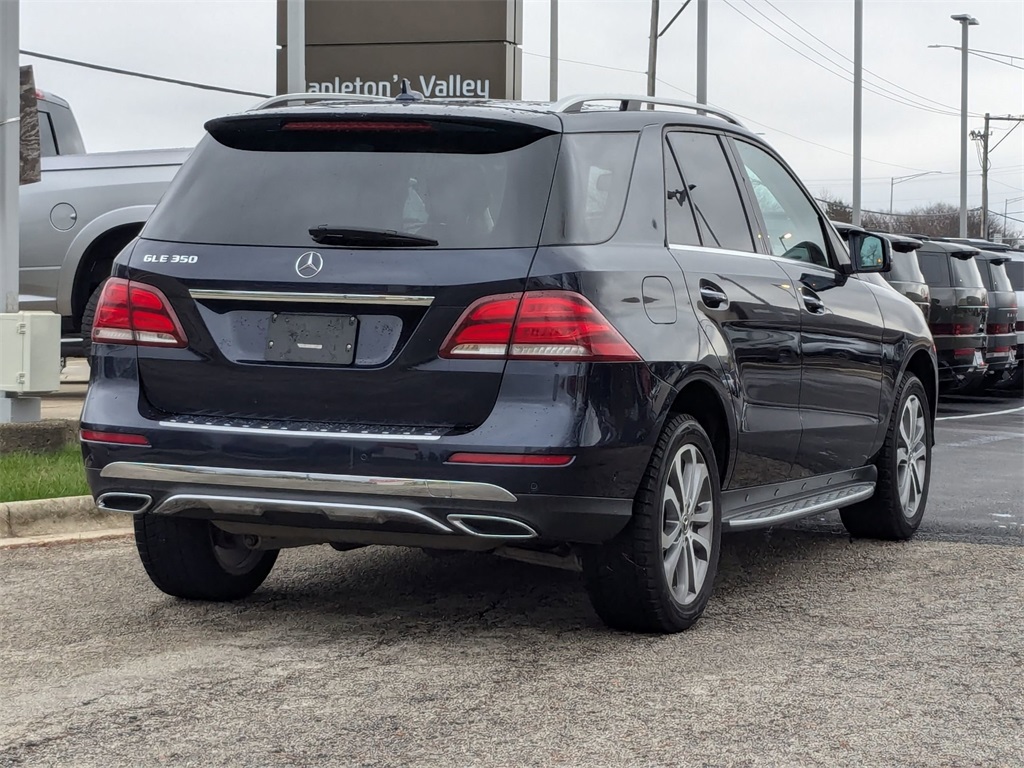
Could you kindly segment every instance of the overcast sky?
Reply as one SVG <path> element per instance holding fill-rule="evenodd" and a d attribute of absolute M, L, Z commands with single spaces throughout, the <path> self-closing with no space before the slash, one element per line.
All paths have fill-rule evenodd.
<path fill-rule="evenodd" d="M 852 72 L 853 38 L 853 0 L 709 0 L 709 101 L 740 115 L 779 149 L 816 194 L 826 190 L 850 199 L 852 171 L 852 75 L 829 73 L 821 65 Z M 887 210 L 891 177 L 926 171 L 943 171 L 895 186 L 895 210 L 936 201 L 958 203 L 960 52 L 927 47 L 932 44 L 960 45 L 960 26 L 949 15 L 970 12 L 981 24 L 971 29 L 971 48 L 1024 57 L 1024 5 L 1020 0 L 865 0 L 865 61 L 865 81 L 919 104 L 913 107 L 866 91 L 864 97 L 864 208 Z M 21 48 L 120 68 L 272 94 L 275 86 L 275 0 L 21 0 Z M 38 86 L 71 101 L 90 151 L 195 145 L 206 118 L 247 108 L 254 98 L 214 93 L 89 70 L 22 56 L 22 63 L 34 64 Z M 645 92 L 650 0 L 561 0 L 561 94 L 601 91 Z M 997 115 L 1024 114 L 1024 58 L 1011 61 L 1015 67 L 971 56 L 969 111 Z M 658 95 L 691 100 L 695 87 L 696 3 L 692 3 L 660 41 Z M 525 0 L 523 96 L 534 100 L 548 95 L 548 0 Z M 1002 213 L 1004 200 L 1024 196 L 1024 126 L 993 151 L 989 207 Z M 980 163 L 972 142 L 969 157 L 969 203 L 980 203 Z M 683 0 L 661 0 L 663 25 L 679 9 Z M 993 122 L 993 145 L 1014 124 Z M 1024 220 L 1024 199 L 1009 205 Z M 981 129 L 981 117 L 971 117 L 969 128 Z"/>

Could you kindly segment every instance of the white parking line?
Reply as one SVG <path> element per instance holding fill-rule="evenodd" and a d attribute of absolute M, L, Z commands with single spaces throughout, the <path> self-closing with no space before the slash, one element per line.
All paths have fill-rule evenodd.
<path fill-rule="evenodd" d="M 993 412 L 952 416 L 938 417 L 937 416 L 936 421 L 967 419 L 980 418 L 984 417 L 1004 415 L 1024 411 L 1024 406 L 1016 408 Z"/>

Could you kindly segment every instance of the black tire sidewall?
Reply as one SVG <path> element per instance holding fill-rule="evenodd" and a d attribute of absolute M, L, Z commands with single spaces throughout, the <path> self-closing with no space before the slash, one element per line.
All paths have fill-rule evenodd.
<path fill-rule="evenodd" d="M 82 352 L 87 357 L 91 356 L 92 343 L 91 336 L 95 318 L 95 314 L 102 291 L 106 281 L 103 281 L 95 288 L 87 302 L 83 311 L 80 327 L 80 331 L 82 335 Z"/>
<path fill-rule="evenodd" d="M 674 419 L 668 426 L 672 431 L 665 452 L 656 472 L 656 495 L 652 503 L 638 504 L 634 514 L 652 515 L 652 525 L 647 529 L 653 533 L 653 540 L 649 542 L 660 576 L 658 580 L 658 595 L 662 609 L 680 625 L 689 626 L 700 617 L 713 593 L 720 557 L 722 528 L 721 505 L 721 486 L 718 470 L 718 464 L 713 447 L 705 431 L 695 419 L 687 416 Z M 687 605 L 680 604 L 672 594 L 662 566 L 661 532 L 666 477 L 671 468 L 672 459 L 680 448 L 687 443 L 695 445 L 701 452 L 709 471 L 709 482 L 711 487 L 713 510 L 711 549 L 707 574 L 698 597 Z"/>

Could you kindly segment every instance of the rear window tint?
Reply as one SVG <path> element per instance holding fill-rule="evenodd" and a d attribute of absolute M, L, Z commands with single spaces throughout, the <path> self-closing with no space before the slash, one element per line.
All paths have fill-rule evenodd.
<path fill-rule="evenodd" d="M 591 244 L 605 242 L 615 233 L 621 220 L 629 187 L 638 138 L 638 133 L 587 133 L 564 135 L 542 242 L 546 244 Z"/>
<path fill-rule="evenodd" d="M 982 279 L 977 260 L 973 258 L 965 259 L 950 257 L 949 260 L 952 270 L 953 278 L 952 283 L 953 287 L 963 287 L 981 288 L 986 287 Z"/>
<path fill-rule="evenodd" d="M 309 229 L 321 225 L 389 230 L 432 238 L 445 249 L 528 247 L 538 244 L 559 143 L 559 135 L 530 126 L 490 121 L 486 124 L 428 120 L 409 121 L 365 120 L 305 123 L 290 131 L 280 117 L 265 125 L 265 119 L 209 124 L 213 136 L 206 136 L 179 172 L 143 231 L 145 238 L 190 243 L 311 247 Z"/>
<path fill-rule="evenodd" d="M 58 152 L 55 140 L 54 129 L 49 114 L 39 109 L 38 113 L 39 125 L 40 147 L 41 157 L 49 157 L 56 156 Z"/>
<path fill-rule="evenodd" d="M 1013 286 L 1009 278 L 1004 264 L 997 264 L 990 261 L 985 263 L 986 269 L 982 271 L 982 276 L 989 291 L 1014 291 Z"/>
<path fill-rule="evenodd" d="M 927 283 L 931 286 L 942 287 L 950 286 L 950 276 L 948 263 L 950 259 L 944 254 L 918 251 L 918 257 L 919 265 Z"/>
<path fill-rule="evenodd" d="M 904 282 L 917 282 L 922 283 L 926 281 L 919 264 L 916 252 L 905 253 L 896 251 L 892 252 L 892 268 L 889 274 L 889 279 Z"/>
<path fill-rule="evenodd" d="M 1003 268 L 1007 274 L 1009 279 L 1015 290 L 1020 291 L 1024 291 L 1024 260 L 1016 260 L 1005 263 Z"/>

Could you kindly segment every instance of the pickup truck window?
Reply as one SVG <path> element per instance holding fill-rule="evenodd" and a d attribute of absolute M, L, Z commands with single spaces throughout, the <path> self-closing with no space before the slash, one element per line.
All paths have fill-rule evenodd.
<path fill-rule="evenodd" d="M 41 153 L 41 157 L 49 157 L 56 156 L 58 153 L 52 121 L 48 112 L 41 110 L 38 112 L 39 120 L 39 129 Z"/>

